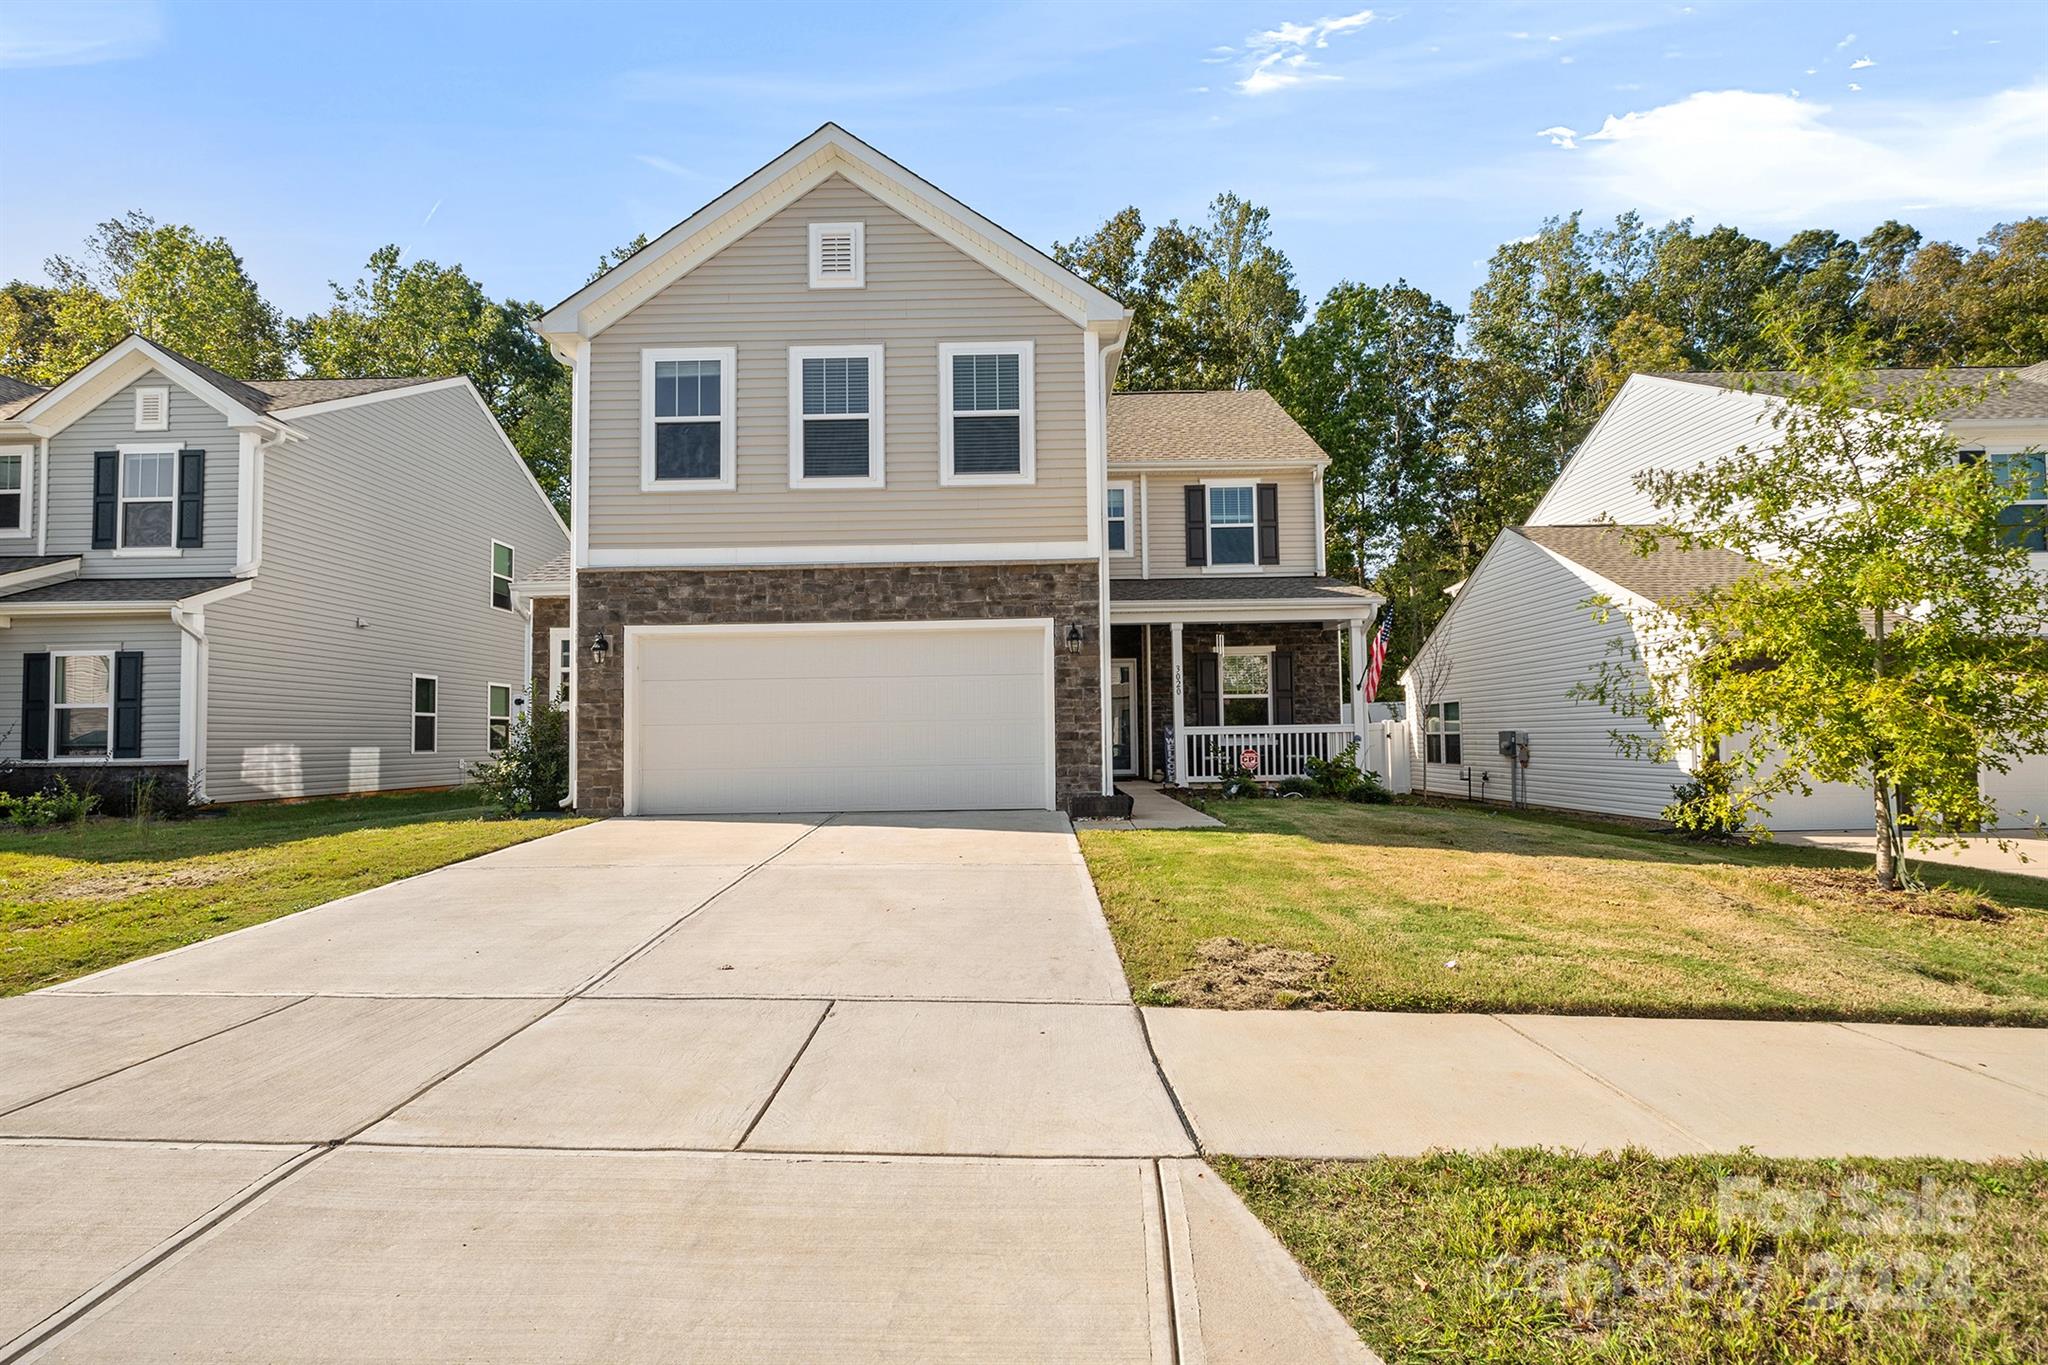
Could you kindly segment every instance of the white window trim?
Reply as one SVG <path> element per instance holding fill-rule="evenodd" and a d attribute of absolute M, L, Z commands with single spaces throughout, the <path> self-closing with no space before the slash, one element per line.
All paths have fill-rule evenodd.
<path fill-rule="evenodd" d="M 511 544 L 493 539 L 491 543 L 490 576 L 490 608 L 512 614 L 516 612 L 516 606 L 512 599 L 513 574 L 499 575 L 496 570 L 496 552 L 500 547 L 507 551 L 508 561 L 516 565 L 516 550 Z M 506 604 L 500 608 L 496 600 L 497 580 L 502 577 L 506 582 Z"/>
<path fill-rule="evenodd" d="M 567 664 L 563 663 L 563 646 L 573 639 L 567 627 L 551 627 L 548 632 L 546 683 L 548 697 L 559 705 L 567 705 L 572 697 L 574 677 L 574 657 L 572 648 Z"/>
<path fill-rule="evenodd" d="M 940 479 L 941 486 L 1029 485 L 1035 483 L 1035 392 L 1033 343 L 1027 340 L 1002 342 L 942 343 L 938 346 L 939 385 Z M 954 416 L 952 384 L 953 357 L 963 354 L 1015 354 L 1019 361 L 1020 469 L 1014 474 L 959 474 L 953 469 L 953 446 Z M 999 411 L 963 414 L 969 416 L 1008 415 Z"/>
<path fill-rule="evenodd" d="M 1218 667 L 1218 722 L 1226 728 L 1232 728 L 1226 717 L 1231 698 L 1248 699 L 1254 694 L 1229 692 L 1226 685 L 1225 667 L 1222 660 L 1232 656 L 1263 656 L 1267 658 L 1266 689 L 1264 695 L 1266 706 L 1266 719 L 1258 726 L 1272 726 L 1274 681 L 1271 657 L 1275 652 L 1275 645 L 1229 645 L 1222 649 Z"/>
<path fill-rule="evenodd" d="M 0 527 L 0 539 L 26 538 L 34 534 L 34 486 L 37 463 L 35 446 L 24 444 L 0 448 L 0 460 L 11 457 L 20 459 L 21 476 L 18 490 L 7 490 L 20 493 L 20 525 L 12 528 Z"/>
<path fill-rule="evenodd" d="M 885 376 L 884 346 L 878 345 L 821 345 L 791 346 L 788 351 L 789 427 L 789 488 L 880 488 L 885 486 L 884 438 Z M 869 474 L 848 477 L 806 476 L 803 472 L 803 434 L 806 417 L 803 411 L 802 366 L 805 359 L 864 358 L 869 364 Z"/>
<path fill-rule="evenodd" d="M 142 386 L 134 389 L 134 429 L 138 432 L 157 432 L 170 430 L 170 390 L 168 386 Z M 154 423 L 146 423 L 143 418 L 145 397 L 152 395 L 156 397 L 161 420 Z"/>
<path fill-rule="evenodd" d="M 1224 575 L 1249 575 L 1263 573 L 1263 566 L 1258 561 L 1258 479 L 1212 478 L 1203 480 L 1205 552 L 1204 573 Z M 1252 563 L 1217 565 L 1214 544 L 1215 523 L 1211 493 L 1213 489 L 1242 487 L 1251 490 L 1253 516 L 1250 524 L 1253 540 Z"/>
<path fill-rule="evenodd" d="M 735 489 L 736 415 L 736 347 L 689 347 L 685 348 L 643 348 L 641 352 L 641 488 L 643 492 L 684 493 L 720 490 L 729 491 Z M 656 479 L 655 474 L 655 370 L 660 361 L 717 360 L 720 364 L 720 477 L 716 479 Z"/>
<path fill-rule="evenodd" d="M 438 753 L 439 726 L 438 721 L 439 683 L 438 675 L 425 675 L 416 673 L 411 675 L 411 681 L 408 702 L 409 709 L 408 736 L 410 752 L 416 755 Z M 434 721 L 434 746 L 427 749 L 417 748 L 417 720 L 423 716 L 431 716 Z M 427 680 L 434 682 L 434 709 L 430 711 L 419 711 L 417 701 L 417 682 Z"/>
<path fill-rule="evenodd" d="M 1120 518 L 1113 518 L 1107 515 L 1108 500 L 1105 496 L 1105 520 L 1103 530 L 1105 550 L 1111 558 L 1131 558 L 1135 553 L 1137 520 L 1134 482 L 1126 480 L 1111 480 L 1106 483 L 1106 490 L 1121 490 L 1124 495 L 1124 515 Z M 1125 547 L 1119 550 L 1111 546 L 1108 534 L 1108 524 L 1116 519 L 1124 522 L 1125 536 Z"/>
<path fill-rule="evenodd" d="M 1443 708 L 1460 702 L 1439 702 L 1429 704 L 1424 708 L 1423 747 L 1424 763 L 1432 763 L 1438 766 L 1463 766 L 1462 749 L 1462 712 L 1454 722 L 1446 719 Z M 1439 739 L 1438 750 L 1444 756 L 1437 759 L 1429 758 L 1428 739 L 1433 736 Z M 1459 756 L 1455 759 L 1449 758 L 1449 747 L 1445 740 L 1449 737 L 1459 738 Z"/>
<path fill-rule="evenodd" d="M 1967 449 L 1959 453 L 1988 462 L 2000 457 L 2011 458 L 2039 453 L 2036 447 L 2003 447 L 1987 448 L 1979 446 Z M 2044 496 L 2016 498 L 2006 504 L 2006 509 L 2017 508 L 2048 508 L 2048 490 L 2044 490 Z M 2029 551 L 2037 557 L 2043 552 Z"/>
<path fill-rule="evenodd" d="M 865 222 L 820 222 L 808 224 L 807 243 L 807 271 L 809 288 L 816 289 L 865 288 Z M 827 233 L 849 233 L 852 238 L 853 272 L 851 276 L 826 276 L 821 273 L 821 240 Z"/>
<path fill-rule="evenodd" d="M 516 710 L 517 687 L 506 683 L 486 682 L 486 755 L 504 752 L 509 748 L 512 720 Z M 507 742 L 504 748 L 494 747 L 491 742 L 490 728 L 493 723 L 502 718 L 506 726 Z M 491 692 L 502 688 L 506 693 L 507 702 L 505 715 L 501 718 L 491 714 Z M 436 723 L 436 738 L 438 743 L 438 717 Z M 436 700 L 438 705 L 438 686 Z"/>
<path fill-rule="evenodd" d="M 122 443 L 117 445 L 115 548 L 109 553 L 115 558 L 181 558 L 184 550 L 177 546 L 179 496 L 182 490 L 182 442 L 155 442 L 151 443 Z M 126 525 L 125 508 L 131 502 L 156 502 L 164 499 L 130 499 L 126 494 L 126 461 L 130 455 L 155 455 L 170 454 L 172 458 L 172 490 L 168 500 L 171 512 L 171 545 L 164 547 L 130 547 L 125 544 Z"/>
<path fill-rule="evenodd" d="M 104 709 L 107 715 L 105 757 L 112 760 L 115 732 L 115 703 L 118 683 L 115 673 L 115 652 L 100 650 L 55 650 L 50 652 L 51 664 L 48 728 L 46 751 L 50 762 L 59 764 L 70 761 L 91 760 L 88 754 L 65 754 L 60 751 L 60 712 L 77 709 Z M 68 658 L 100 658 L 106 660 L 107 680 L 107 697 L 103 704 L 66 704 L 58 700 L 57 686 L 58 660 Z"/>

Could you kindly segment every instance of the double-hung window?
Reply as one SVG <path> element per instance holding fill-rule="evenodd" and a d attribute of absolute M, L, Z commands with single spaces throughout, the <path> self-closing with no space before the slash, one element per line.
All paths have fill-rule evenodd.
<path fill-rule="evenodd" d="M 493 607 L 509 611 L 513 609 L 512 591 L 513 549 L 508 545 L 492 541 L 492 576 L 491 603 Z"/>
<path fill-rule="evenodd" d="M 569 699 L 573 672 L 573 640 L 568 628 L 551 628 L 549 632 L 549 677 L 550 695 L 556 702 L 565 702 Z"/>
<path fill-rule="evenodd" d="M 884 485 L 883 451 L 884 347 L 874 346 L 791 347 L 789 352 L 790 486 L 879 487 Z"/>
<path fill-rule="evenodd" d="M 2040 450 L 2012 453 L 1995 453 L 1989 456 L 1994 477 L 2015 501 L 1998 516 L 2004 542 L 2034 552 L 2048 551 L 2048 454 Z"/>
<path fill-rule="evenodd" d="M 1107 549 L 1112 556 L 1128 556 L 1133 553 L 1132 524 L 1133 485 L 1128 482 L 1112 482 L 1107 485 L 1105 497 L 1105 532 Z"/>
<path fill-rule="evenodd" d="M 52 758 L 91 756 L 105 758 L 112 754 L 112 707 L 113 655 L 106 653 L 57 653 L 52 656 L 51 698 Z"/>
<path fill-rule="evenodd" d="M 412 752 L 416 754 L 433 753 L 437 751 L 438 679 L 431 675 L 412 675 Z"/>
<path fill-rule="evenodd" d="M 1462 763 L 1462 741 L 1460 711 L 1460 703 L 1456 702 L 1432 703 L 1426 708 L 1425 721 L 1427 761 L 1434 764 L 1458 765 Z"/>
<path fill-rule="evenodd" d="M 735 348 L 650 348 L 642 351 L 642 490 L 732 489 L 735 485 L 734 403 L 736 358 Z"/>
<path fill-rule="evenodd" d="M 1248 482 L 1211 484 L 1207 486 L 1208 514 L 1208 564 L 1213 567 L 1255 567 L 1257 563 L 1256 484 Z"/>
<path fill-rule="evenodd" d="M 493 753 L 503 752 L 509 747 L 513 689 L 508 685 L 490 683 L 487 687 L 487 751 Z"/>
<path fill-rule="evenodd" d="M 125 447 L 120 452 L 119 506 L 118 511 L 118 549 L 175 553 L 175 521 L 179 456 L 177 446 Z"/>
<path fill-rule="evenodd" d="M 26 480 L 28 465 L 27 457 L 19 451 L 0 453 L 0 535 L 18 535 L 27 533 L 28 490 Z"/>
<path fill-rule="evenodd" d="M 1222 721 L 1225 726 L 1264 726 L 1271 724 L 1272 651 L 1266 648 L 1227 649 L 1220 660 L 1220 677 Z"/>
<path fill-rule="evenodd" d="M 945 344 L 939 346 L 941 482 L 945 484 L 1031 483 L 1035 478 L 1033 348 L 1030 342 Z"/>

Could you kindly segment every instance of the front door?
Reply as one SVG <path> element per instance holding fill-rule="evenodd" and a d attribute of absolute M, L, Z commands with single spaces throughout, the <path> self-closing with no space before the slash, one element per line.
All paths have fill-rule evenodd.
<path fill-rule="evenodd" d="M 1135 775 L 1136 769 L 1135 736 L 1136 732 L 1135 693 L 1135 660 L 1116 659 L 1111 661 L 1111 700 L 1114 773 L 1118 775 Z"/>

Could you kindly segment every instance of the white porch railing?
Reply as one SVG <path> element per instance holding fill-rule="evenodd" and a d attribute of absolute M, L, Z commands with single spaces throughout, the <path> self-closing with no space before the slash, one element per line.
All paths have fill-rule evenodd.
<path fill-rule="evenodd" d="M 1338 725 L 1283 725 L 1252 727 L 1188 727 L 1182 739 L 1183 782 L 1188 785 L 1220 782 L 1229 770 L 1240 765 L 1243 752 L 1248 749 L 1258 754 L 1257 776 L 1264 781 L 1306 775 L 1306 763 L 1309 758 L 1327 759 L 1339 753 L 1356 737 L 1352 727 Z"/>

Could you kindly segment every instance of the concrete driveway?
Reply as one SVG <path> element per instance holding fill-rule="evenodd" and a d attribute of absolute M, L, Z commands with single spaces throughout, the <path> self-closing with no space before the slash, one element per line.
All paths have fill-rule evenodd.
<path fill-rule="evenodd" d="M 1069 827 L 1055 815 L 1011 814 L 605 821 L 0 1005 L 0 1280 L 0 1360 L 841 1361 L 890 1360 L 1295 1361 L 1372 1359 L 1266 1232 L 1203 1164 L 1158 1072 Z"/>

